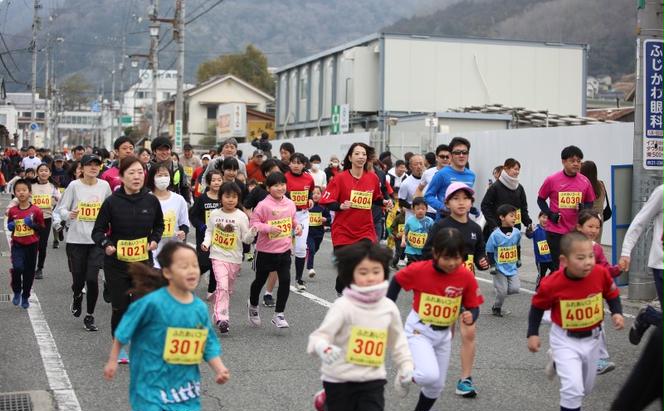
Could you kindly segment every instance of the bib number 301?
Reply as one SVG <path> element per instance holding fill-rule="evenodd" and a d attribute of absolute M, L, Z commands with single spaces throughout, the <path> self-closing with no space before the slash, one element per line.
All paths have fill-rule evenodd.
<path fill-rule="evenodd" d="M 169 327 L 167 331 L 164 348 L 163 357 L 164 361 L 170 364 L 187 365 L 200 364 L 202 360 L 206 341 L 208 334 L 208 329 L 194 329 Z"/>

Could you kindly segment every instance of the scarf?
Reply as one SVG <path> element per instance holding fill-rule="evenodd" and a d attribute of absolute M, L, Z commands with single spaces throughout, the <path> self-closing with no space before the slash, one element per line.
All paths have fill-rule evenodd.
<path fill-rule="evenodd" d="M 388 280 L 372 286 L 361 287 L 351 283 L 350 288 L 344 289 L 343 294 L 345 296 L 365 304 L 375 303 L 386 296 L 389 283 Z"/>
<path fill-rule="evenodd" d="M 518 178 L 515 178 L 510 176 L 503 170 L 500 175 L 499 177 L 499 181 L 505 185 L 508 188 L 513 191 L 517 189 L 519 185 L 519 183 Z"/>

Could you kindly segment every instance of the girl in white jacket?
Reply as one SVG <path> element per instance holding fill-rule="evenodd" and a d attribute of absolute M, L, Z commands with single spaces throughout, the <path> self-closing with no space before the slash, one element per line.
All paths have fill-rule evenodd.
<path fill-rule="evenodd" d="M 382 411 L 384 407 L 384 386 L 386 382 L 385 353 L 389 350 L 398 373 L 395 385 L 399 393 L 405 396 L 406 388 L 412 379 L 413 363 L 397 306 L 386 297 L 391 252 L 387 248 L 365 241 L 335 251 L 340 281 L 344 283 L 344 294 L 334 302 L 322 323 L 310 336 L 307 350 L 309 354 L 317 354 L 322 360 L 321 371 L 324 389 L 315 395 L 315 406 L 320 410 L 325 404 L 328 411 Z"/>

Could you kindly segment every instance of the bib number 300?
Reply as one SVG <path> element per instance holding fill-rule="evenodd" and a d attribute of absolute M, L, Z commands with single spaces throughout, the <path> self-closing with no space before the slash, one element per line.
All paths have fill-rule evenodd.
<path fill-rule="evenodd" d="M 163 357 L 164 361 L 170 364 L 187 365 L 199 364 L 202 362 L 203 354 L 208 333 L 208 329 L 198 329 L 180 328 L 168 327 L 164 348 Z"/>
<path fill-rule="evenodd" d="M 387 343 L 387 330 L 383 329 L 376 329 L 353 326 L 351 330 L 346 356 L 346 362 L 362 366 L 379 367 L 384 364 L 386 343 Z"/>

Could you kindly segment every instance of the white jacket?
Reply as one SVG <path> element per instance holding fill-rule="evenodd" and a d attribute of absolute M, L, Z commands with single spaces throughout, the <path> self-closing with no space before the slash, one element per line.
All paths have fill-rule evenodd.
<path fill-rule="evenodd" d="M 631 252 L 640 236 L 649 226 L 651 222 L 654 222 L 652 241 L 648 262 L 648 267 L 656 269 L 664 269 L 664 254 L 662 245 L 663 225 L 663 201 L 664 185 L 659 185 L 653 192 L 648 200 L 634 218 L 629 227 L 623 241 L 621 256 L 629 257 Z"/>

